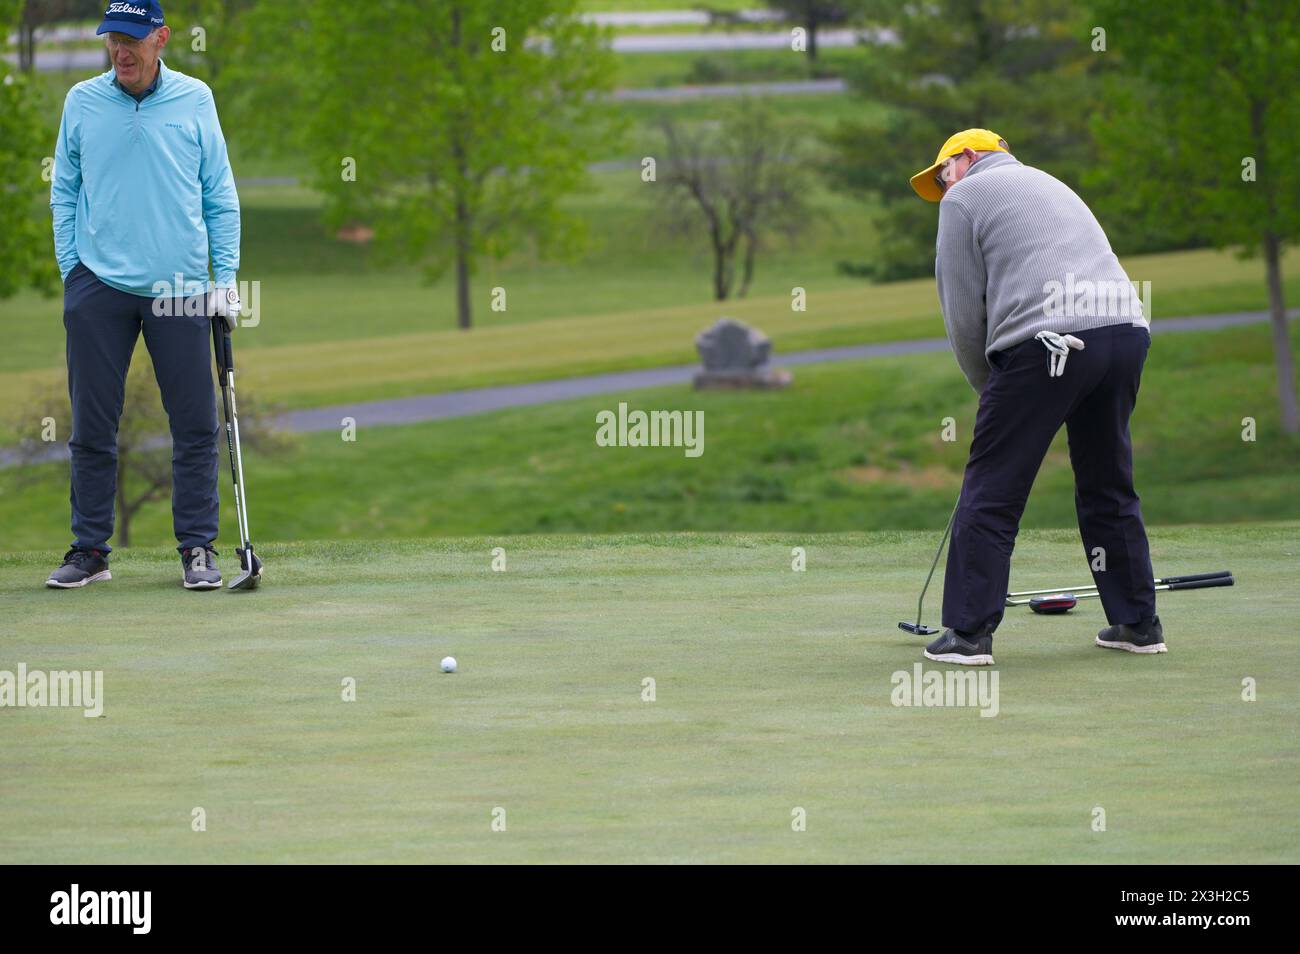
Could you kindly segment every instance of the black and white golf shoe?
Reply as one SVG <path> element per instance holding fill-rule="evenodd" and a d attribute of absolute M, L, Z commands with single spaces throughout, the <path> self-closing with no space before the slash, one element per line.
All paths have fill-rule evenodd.
<path fill-rule="evenodd" d="M 1167 653 L 1167 647 L 1163 640 L 1163 628 L 1157 615 L 1145 625 L 1131 626 L 1124 624 L 1111 626 L 1099 632 L 1096 638 L 1096 646 L 1142 654 Z"/>
<path fill-rule="evenodd" d="M 215 559 L 217 553 L 212 547 L 193 547 L 180 554 L 184 568 L 184 587 L 188 589 L 219 589 L 222 584 L 222 578 Z"/>
<path fill-rule="evenodd" d="M 105 556 L 97 549 L 86 550 L 74 547 L 67 552 L 60 567 L 52 572 L 46 582 L 48 588 L 79 588 L 88 584 L 112 579 Z"/>
<path fill-rule="evenodd" d="M 992 638 L 991 634 L 963 637 L 952 629 L 948 629 L 928 645 L 923 653 L 925 657 L 934 661 L 971 666 L 994 664 L 991 649 Z"/>

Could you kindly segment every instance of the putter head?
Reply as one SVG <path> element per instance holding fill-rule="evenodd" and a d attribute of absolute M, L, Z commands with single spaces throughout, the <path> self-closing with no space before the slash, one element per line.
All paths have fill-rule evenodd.
<path fill-rule="evenodd" d="M 926 636 L 938 634 L 941 630 L 922 625 L 918 622 L 914 623 L 904 621 L 898 623 L 899 628 L 907 632 L 917 635 Z"/>
<path fill-rule="evenodd" d="M 228 586 L 233 590 L 251 590 L 256 588 L 260 582 L 263 565 L 261 561 L 250 546 L 246 548 L 236 548 L 236 553 L 240 556 L 241 572 Z"/>
<path fill-rule="evenodd" d="M 1054 594 L 1032 597 L 1029 604 L 1033 613 L 1045 615 L 1056 615 L 1065 613 L 1077 606 L 1077 599 L 1073 594 L 1065 593 Z"/>

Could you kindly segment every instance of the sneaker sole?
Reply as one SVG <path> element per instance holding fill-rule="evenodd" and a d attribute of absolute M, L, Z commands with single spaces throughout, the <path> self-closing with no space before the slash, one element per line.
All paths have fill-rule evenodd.
<path fill-rule="evenodd" d="M 47 588 L 78 588 L 83 587 L 91 583 L 110 580 L 112 579 L 111 572 L 106 570 L 99 573 L 92 575 L 81 581 L 68 583 L 56 581 L 52 579 L 47 579 L 46 584 Z"/>
<path fill-rule="evenodd" d="M 965 655 L 955 653 L 937 654 L 932 654 L 928 651 L 924 651 L 924 657 L 934 661 L 970 666 L 987 665 L 994 665 L 994 660 L 991 654 Z"/>
<path fill-rule="evenodd" d="M 1124 641 L 1106 641 L 1098 637 L 1095 641 L 1097 646 L 1105 648 L 1115 649 L 1140 654 L 1156 654 L 1168 652 L 1166 645 L 1162 642 L 1147 646 L 1143 646 Z"/>
<path fill-rule="evenodd" d="M 220 589 L 222 585 L 221 580 L 213 582 L 207 581 L 201 581 L 193 583 L 186 581 L 183 582 L 183 587 L 187 589 L 196 590 L 205 590 Z"/>

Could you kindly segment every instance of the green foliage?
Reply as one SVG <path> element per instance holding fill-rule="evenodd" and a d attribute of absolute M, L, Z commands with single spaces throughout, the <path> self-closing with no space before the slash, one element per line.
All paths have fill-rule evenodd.
<path fill-rule="evenodd" d="M 242 19 L 256 4 L 258 0 L 168 0 L 164 7 L 165 16 L 171 35 L 163 54 L 170 67 L 203 80 L 213 87 L 219 111 L 226 114 L 225 101 L 230 90 L 226 69 L 238 58 L 244 30 L 256 31 L 262 29 L 257 21 L 246 23 Z M 229 139 L 233 130 L 223 130 Z"/>
<path fill-rule="evenodd" d="M 791 238 L 807 230 L 810 216 L 808 158 L 801 126 L 779 120 L 763 102 L 747 97 L 725 112 L 721 122 L 691 127 L 666 117 L 660 126 L 666 142 L 657 186 L 648 189 L 652 201 L 663 210 L 671 229 L 707 235 L 714 256 L 713 287 L 715 300 L 723 301 L 734 294 L 743 299 L 752 283 L 757 255 L 776 233 Z"/>
<path fill-rule="evenodd" d="M 1296 403 L 1294 359 L 1289 340 L 1280 262 L 1284 247 L 1300 238 L 1300 169 L 1297 164 L 1300 148 L 1300 5 L 1262 0 L 1209 0 L 1167 11 L 1148 6 L 1101 0 L 1098 10 L 1117 58 L 1120 76 L 1135 78 L 1110 99 L 1107 109 L 1096 120 L 1097 137 L 1104 150 L 1096 179 L 1109 185 L 1111 194 L 1125 193 L 1126 213 L 1141 222 L 1165 219 L 1211 236 L 1217 246 L 1237 246 L 1248 254 L 1263 252 L 1274 328 L 1277 390 L 1285 430 L 1300 434 L 1300 410 Z"/>
<path fill-rule="evenodd" d="M 932 274 L 937 206 L 920 201 L 909 185 L 909 177 L 932 162 L 939 147 L 954 131 L 974 127 L 991 128 L 1005 138 L 1018 158 L 1076 186 L 1092 155 L 1086 125 L 1094 84 L 1086 23 L 1077 6 L 1064 0 L 941 0 L 931 3 L 880 0 L 866 5 L 866 19 L 874 25 L 895 31 L 899 42 L 874 45 L 846 75 L 861 96 L 890 107 L 883 119 L 866 123 L 843 122 L 829 138 L 836 152 L 827 170 L 832 182 L 845 191 L 881 198 L 881 244 L 870 272 L 881 281 Z"/>
<path fill-rule="evenodd" d="M 1254 0 L 1208 0 L 1175 8 L 1110 0 L 1100 0 L 1096 18 L 1108 31 L 1106 91 L 1091 122 L 1102 159 L 1088 177 L 1102 196 L 1102 205 L 1155 230 L 1172 223 L 1210 238 L 1217 247 L 1238 246 L 1257 251 L 1266 230 L 1292 241 L 1300 236 L 1300 93 L 1300 4 Z M 1244 160 L 1254 159 L 1256 180 L 1243 181 Z"/>
<path fill-rule="evenodd" d="M 557 200 L 583 187 L 587 158 L 612 131 L 596 95 L 612 85 L 613 63 L 597 29 L 578 20 L 572 0 L 502 0 L 419 5 L 392 0 L 356 5 L 320 1 L 300 4 L 262 3 L 246 22 L 246 49 L 236 70 L 241 91 L 240 128 L 249 143 L 301 154 L 310 165 L 313 182 L 328 199 L 327 221 L 336 227 L 359 221 L 373 226 L 382 248 L 390 255 L 421 264 L 430 280 L 455 263 L 461 280 L 461 325 L 469 323 L 466 281 L 481 257 L 499 258 L 531 240 L 543 253 L 572 251 L 580 236 L 579 220 L 561 213 Z"/>
<path fill-rule="evenodd" d="M 8 298 L 24 287 L 34 288 L 48 294 L 58 287 L 58 273 L 54 258 L 49 207 L 49 183 L 43 176 L 45 159 L 53 152 L 53 133 L 42 119 L 39 88 L 28 74 L 17 71 L 6 59 L 0 59 L 0 299 Z M 17 23 L 21 5 L 17 0 L 0 0 L 0 49 Z"/>

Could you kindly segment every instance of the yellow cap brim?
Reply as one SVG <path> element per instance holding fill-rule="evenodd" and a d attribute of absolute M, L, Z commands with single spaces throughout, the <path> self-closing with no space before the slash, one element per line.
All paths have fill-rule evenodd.
<path fill-rule="evenodd" d="M 935 164 L 911 177 L 910 183 L 915 192 L 923 199 L 930 202 L 940 202 L 943 194 L 934 179 L 941 166 L 941 162 Z"/>

